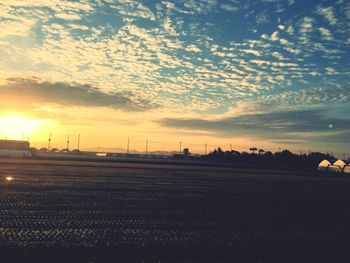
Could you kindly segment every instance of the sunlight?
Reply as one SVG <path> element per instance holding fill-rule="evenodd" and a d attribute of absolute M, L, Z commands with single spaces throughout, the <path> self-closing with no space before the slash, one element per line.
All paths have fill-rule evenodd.
<path fill-rule="evenodd" d="M 28 136 L 34 132 L 34 131 L 40 127 L 40 125 L 45 121 L 30 119 L 25 117 L 14 115 L 10 116 L 0 116 L 0 133 L 1 137 L 6 137 L 9 139 L 18 139 L 22 138 L 23 135 Z"/>

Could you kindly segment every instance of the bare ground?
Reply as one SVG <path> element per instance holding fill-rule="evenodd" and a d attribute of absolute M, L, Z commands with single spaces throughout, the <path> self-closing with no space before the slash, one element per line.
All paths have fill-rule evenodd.
<path fill-rule="evenodd" d="M 10 160 L 2 159 L 0 163 L 0 249 L 3 257 L 11 257 L 12 261 L 39 262 L 107 262 L 136 262 L 350 262 L 349 246 L 350 242 L 350 177 L 322 177 L 311 174 L 273 170 L 243 169 L 155 164 L 114 164 L 68 161 Z"/>

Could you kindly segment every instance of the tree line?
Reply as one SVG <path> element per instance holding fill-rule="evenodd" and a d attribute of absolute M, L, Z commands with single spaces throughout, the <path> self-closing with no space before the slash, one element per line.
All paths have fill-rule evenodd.
<path fill-rule="evenodd" d="M 241 165 L 255 167 L 264 167 L 269 168 L 273 167 L 280 168 L 286 168 L 296 170 L 313 170 L 317 169 L 318 165 L 321 161 L 325 159 L 330 160 L 335 160 L 335 157 L 331 155 L 318 152 L 311 152 L 307 154 L 295 154 L 288 150 L 285 150 L 273 153 L 270 151 L 266 151 L 262 149 L 258 149 L 254 147 L 250 149 L 251 153 L 245 152 L 240 152 L 235 150 L 223 151 L 220 147 L 205 155 L 200 156 L 202 160 L 211 161 L 221 162 L 233 164 L 238 166 Z"/>

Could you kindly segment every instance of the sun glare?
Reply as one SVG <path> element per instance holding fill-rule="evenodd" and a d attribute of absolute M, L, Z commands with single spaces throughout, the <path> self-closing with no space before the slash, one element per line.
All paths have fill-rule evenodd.
<path fill-rule="evenodd" d="M 8 139 L 17 139 L 24 135 L 29 135 L 33 133 L 42 124 L 42 120 L 35 120 L 20 116 L 0 116 L 0 134 L 3 138 L 3 136 L 10 138 Z"/>

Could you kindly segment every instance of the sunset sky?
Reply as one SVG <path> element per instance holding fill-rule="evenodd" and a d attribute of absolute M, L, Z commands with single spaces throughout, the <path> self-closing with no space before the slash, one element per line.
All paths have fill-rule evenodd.
<path fill-rule="evenodd" d="M 274 151 L 287 148 L 296 151 L 321 151 L 350 152 L 350 2 L 345 0 L 334 1 L 310 0 L 180 0 L 176 1 L 132 0 L 89 0 L 83 1 L 43 0 L 7 0 L 0 3 L 0 137 L 15 139 L 29 138 L 33 146 L 46 147 L 50 130 L 53 136 L 52 147 L 64 148 L 67 135 L 71 138 L 71 148 L 76 148 L 76 137 L 81 133 L 82 149 L 105 148 L 112 149 L 125 148 L 129 136 L 131 149 L 144 150 L 146 139 L 150 141 L 150 150 L 179 150 L 179 143 L 195 152 L 203 152 L 205 142 L 210 145 L 209 150 L 220 145 L 227 150 L 231 147 L 241 151 L 253 146 Z"/>

